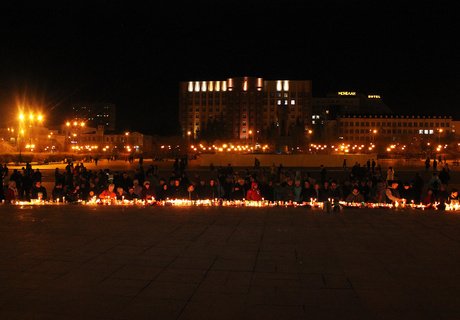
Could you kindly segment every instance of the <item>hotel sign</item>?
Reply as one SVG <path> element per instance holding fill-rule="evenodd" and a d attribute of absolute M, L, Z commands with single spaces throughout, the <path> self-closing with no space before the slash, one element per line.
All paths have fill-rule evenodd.
<path fill-rule="evenodd" d="M 341 91 L 337 93 L 339 94 L 337 95 L 344 96 L 355 96 L 356 94 L 356 92 L 342 91 Z"/>

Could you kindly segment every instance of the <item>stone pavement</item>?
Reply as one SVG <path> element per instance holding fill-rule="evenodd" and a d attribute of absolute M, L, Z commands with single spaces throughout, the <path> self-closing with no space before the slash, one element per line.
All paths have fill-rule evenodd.
<path fill-rule="evenodd" d="M 337 215 L 297 208 L 142 208 L 82 207 L 69 205 L 50 207 L 0 207 L 0 319 L 301 319 L 460 319 L 460 214 L 441 214 L 427 211 L 347 210 Z"/>

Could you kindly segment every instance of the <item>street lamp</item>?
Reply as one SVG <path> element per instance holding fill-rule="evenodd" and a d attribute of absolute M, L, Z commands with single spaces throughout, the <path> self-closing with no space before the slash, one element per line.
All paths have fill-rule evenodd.
<path fill-rule="evenodd" d="M 186 151 L 187 153 L 190 146 L 191 142 L 191 137 L 192 133 L 189 129 L 187 132 L 187 144 L 186 148 L 188 149 Z"/>
<path fill-rule="evenodd" d="M 78 121 L 78 119 L 74 119 L 73 121 L 66 121 L 65 125 L 67 128 L 65 133 L 66 137 L 66 143 L 75 144 L 78 146 L 78 142 L 76 139 L 81 133 L 86 124 L 84 121 Z"/>
<path fill-rule="evenodd" d="M 247 140 L 250 136 L 251 140 L 251 145 L 253 141 L 252 140 L 252 132 L 253 134 L 252 130 L 249 130 L 248 133 Z"/>
<path fill-rule="evenodd" d="M 40 124 L 44 121 L 44 117 L 40 112 L 36 115 L 32 112 L 29 113 L 28 117 L 22 112 L 20 112 L 18 116 L 18 122 L 19 120 L 18 129 L 17 144 L 19 151 L 19 161 L 21 161 L 22 156 L 22 152 L 20 143 L 21 135 L 23 141 L 26 133 L 25 128 L 29 128 L 28 132 L 29 138 L 29 146 L 33 145 L 31 139 L 31 129 L 35 123 L 40 123 Z"/>
<path fill-rule="evenodd" d="M 372 142 L 375 143 L 375 137 L 378 132 L 378 130 L 376 129 L 371 130 L 370 131 L 372 134 Z"/>

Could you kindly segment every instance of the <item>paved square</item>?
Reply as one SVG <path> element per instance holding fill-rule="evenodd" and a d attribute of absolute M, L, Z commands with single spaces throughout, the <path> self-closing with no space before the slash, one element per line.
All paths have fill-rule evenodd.
<path fill-rule="evenodd" d="M 449 214 L 424 211 L 346 210 L 338 215 L 298 208 L 181 208 L 152 207 L 142 208 L 84 207 L 69 205 L 50 207 L 0 207 L 0 319 L 318 319 L 460 319 L 460 214 Z"/>

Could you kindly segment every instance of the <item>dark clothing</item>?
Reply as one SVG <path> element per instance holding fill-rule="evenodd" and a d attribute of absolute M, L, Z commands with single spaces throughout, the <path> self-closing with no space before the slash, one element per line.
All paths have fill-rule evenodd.
<path fill-rule="evenodd" d="M 311 200 L 311 198 L 316 198 L 316 196 L 314 190 L 311 188 L 303 188 L 301 196 L 302 201 L 305 202 L 310 202 Z"/>
<path fill-rule="evenodd" d="M 401 191 L 401 197 L 405 199 L 409 203 L 412 201 L 416 202 L 416 196 L 413 188 L 411 187 L 410 187 L 407 189 L 403 188 Z"/>
<path fill-rule="evenodd" d="M 343 193 L 341 188 L 339 187 L 334 188 L 336 189 L 330 188 L 327 192 L 327 197 L 333 199 L 339 200 L 343 200 Z"/>
<path fill-rule="evenodd" d="M 356 203 L 360 203 L 364 202 L 364 198 L 362 194 L 359 193 L 355 195 L 356 194 L 351 193 L 346 197 L 345 201 L 348 202 Z"/>
<path fill-rule="evenodd" d="M 447 171 L 444 167 L 439 174 L 439 179 L 440 179 L 442 184 L 447 185 L 448 185 L 450 179 L 450 175 L 448 171 Z"/>
<path fill-rule="evenodd" d="M 58 188 L 54 187 L 52 191 L 52 199 L 55 200 L 60 199 L 61 202 L 64 196 L 65 196 L 65 192 L 63 188 Z"/>
<path fill-rule="evenodd" d="M 137 194 L 128 192 L 127 194 L 126 192 L 125 198 L 126 200 L 130 200 L 139 199 L 139 196 Z"/>
<path fill-rule="evenodd" d="M 268 184 L 264 183 L 260 185 L 260 187 L 261 193 L 263 198 L 269 201 L 273 201 L 274 199 L 274 190 L 272 186 Z"/>
<path fill-rule="evenodd" d="M 166 184 L 162 184 L 164 185 L 160 185 L 157 189 L 156 194 L 158 200 L 164 200 L 169 197 L 169 186 Z"/>
<path fill-rule="evenodd" d="M 40 192 L 41 194 L 41 198 L 42 200 L 46 200 L 47 199 L 47 195 L 46 188 L 42 186 L 38 187 L 38 188 L 34 186 L 31 190 L 31 199 L 38 199 L 39 195 Z"/>
<path fill-rule="evenodd" d="M 119 200 L 124 200 L 124 199 L 128 200 L 127 198 L 128 194 L 127 193 L 123 191 L 121 194 L 117 192 L 116 195 L 116 199 Z"/>
<path fill-rule="evenodd" d="M 423 178 L 419 175 L 416 175 L 413 185 L 414 194 L 414 198 L 415 202 L 420 202 L 421 198 L 421 196 L 424 186 L 424 182 Z"/>
<path fill-rule="evenodd" d="M 246 197 L 247 189 L 245 185 L 244 184 L 242 185 L 238 183 L 234 185 L 232 195 L 232 199 L 237 200 L 241 200 L 245 198 Z"/>
<path fill-rule="evenodd" d="M 155 190 L 151 187 L 148 188 L 148 189 L 144 187 L 142 191 L 142 193 L 141 198 L 143 199 L 150 200 L 156 196 L 155 194 Z"/>
<path fill-rule="evenodd" d="M 188 194 L 187 196 L 186 193 L 183 187 L 181 186 L 172 186 L 170 189 L 170 195 L 169 197 L 173 199 L 183 199 L 188 198 Z"/>

